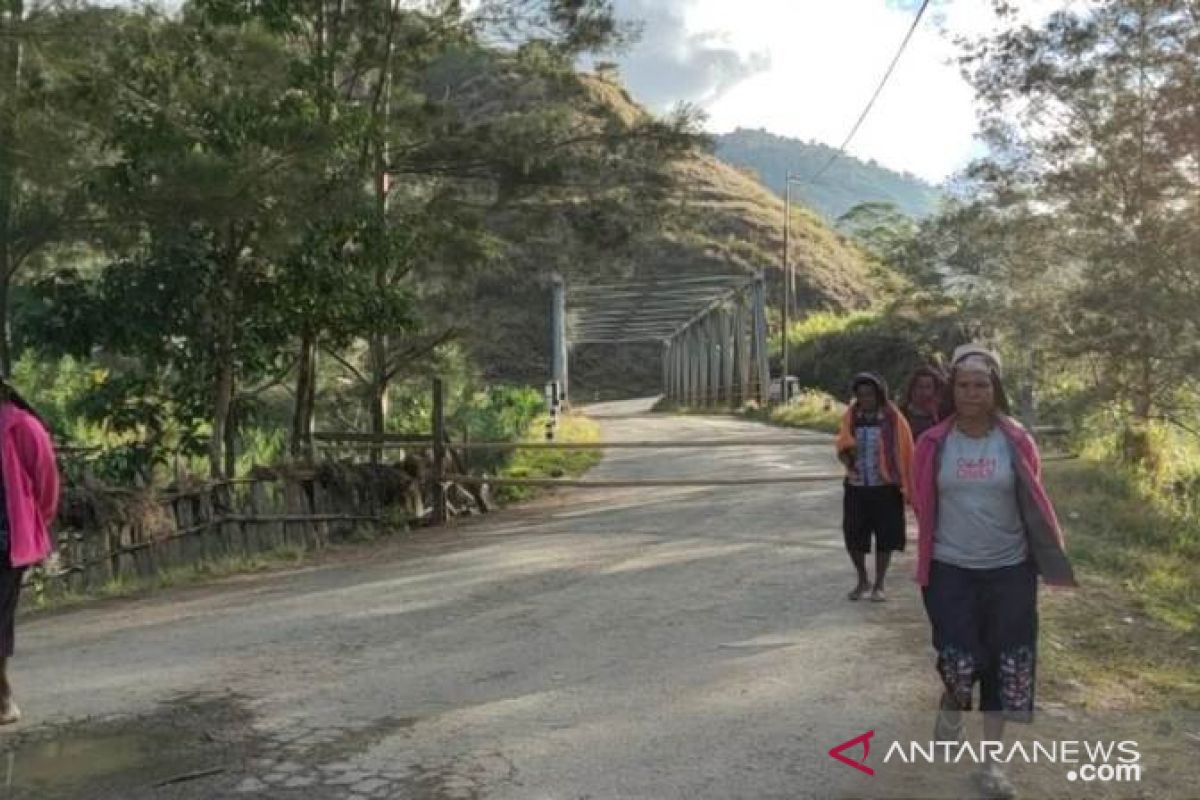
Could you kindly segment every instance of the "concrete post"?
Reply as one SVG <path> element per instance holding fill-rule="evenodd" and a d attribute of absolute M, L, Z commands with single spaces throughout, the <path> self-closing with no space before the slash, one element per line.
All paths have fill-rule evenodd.
<path fill-rule="evenodd" d="M 661 380 L 661 390 L 664 397 L 670 400 L 670 371 L 669 367 L 670 357 L 670 344 L 668 340 L 662 341 L 661 358 L 661 367 L 662 371 Z"/>
<path fill-rule="evenodd" d="M 552 378 L 559 386 L 560 402 L 565 405 L 568 400 L 568 351 L 566 331 L 566 306 L 565 283 L 561 275 L 555 273 L 552 277 L 552 317 L 551 322 Z"/>
<path fill-rule="evenodd" d="M 751 398 L 751 361 L 749 335 L 749 325 L 746 293 L 739 293 L 738 299 L 736 329 L 736 350 L 738 366 L 738 405 L 744 404 Z"/>
<path fill-rule="evenodd" d="M 736 357 L 735 334 L 735 317 L 732 308 L 726 308 L 723 313 L 724 343 L 723 361 L 725 374 L 725 389 L 724 398 L 726 403 L 732 407 L 736 405 Z"/>
<path fill-rule="evenodd" d="M 705 333 L 708 344 L 707 353 L 708 357 L 709 385 L 708 395 L 706 399 L 706 405 L 711 407 L 716 405 L 719 397 L 720 375 L 720 359 L 719 340 L 714 324 L 714 316 L 710 313 L 705 322 Z"/>
<path fill-rule="evenodd" d="M 758 375 L 758 395 L 760 406 L 766 406 L 769 399 L 770 380 L 766 310 L 765 281 L 760 276 L 754 283 L 754 319 L 756 350 L 755 358 Z"/>

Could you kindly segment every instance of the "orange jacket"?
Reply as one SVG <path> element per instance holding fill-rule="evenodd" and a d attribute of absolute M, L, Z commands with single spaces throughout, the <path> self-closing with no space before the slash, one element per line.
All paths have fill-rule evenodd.
<path fill-rule="evenodd" d="M 899 485 L 905 498 L 911 501 L 914 442 L 910 426 L 903 414 L 894 403 L 888 402 L 884 407 L 880 454 L 880 473 L 888 483 Z M 857 441 L 854 430 L 854 419 L 857 412 L 857 403 L 852 403 L 843 416 L 836 440 L 836 449 L 839 456 L 857 447 Z"/>

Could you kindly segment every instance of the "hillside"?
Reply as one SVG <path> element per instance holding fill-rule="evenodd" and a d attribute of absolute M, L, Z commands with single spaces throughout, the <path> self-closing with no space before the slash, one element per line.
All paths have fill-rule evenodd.
<path fill-rule="evenodd" d="M 496 275 L 480 284 L 468 344 L 476 362 L 491 380 L 540 384 L 548 376 L 549 294 L 544 275 L 552 268 L 562 270 L 573 284 L 618 280 L 627 277 L 766 273 L 768 281 L 768 304 L 777 310 L 782 293 L 781 264 L 784 207 L 781 199 L 751 177 L 705 152 L 695 152 L 674 166 L 673 212 L 663 224 L 620 250 L 587 259 L 564 258 L 546 248 L 553 235 L 539 237 L 516 255 L 521 268 Z M 867 264 L 861 253 L 809 210 L 793 206 L 793 261 L 797 278 L 797 305 L 804 309 L 848 309 L 868 306 L 877 296 Z M 659 345 L 578 347 L 572 356 L 571 379 L 576 400 L 656 391 L 660 377 Z M 590 76 L 584 83 L 594 100 L 628 120 L 644 113 L 619 86 Z"/>
<path fill-rule="evenodd" d="M 844 154 L 824 173 L 817 183 L 792 182 L 793 199 L 798 199 L 828 219 L 835 220 L 855 205 L 864 202 L 891 202 L 913 218 L 927 216 L 935 211 L 940 196 L 938 189 L 913 175 L 896 172 L 872 162 L 865 162 Z M 783 197 L 788 171 L 803 177 L 815 174 L 836 151 L 827 145 L 774 135 L 762 130 L 739 129 L 731 133 L 715 137 L 717 155 L 724 161 L 738 168 L 751 170 L 776 193 Z"/>

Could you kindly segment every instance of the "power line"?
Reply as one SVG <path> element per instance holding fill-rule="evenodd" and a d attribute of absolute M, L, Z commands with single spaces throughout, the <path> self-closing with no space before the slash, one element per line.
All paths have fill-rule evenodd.
<path fill-rule="evenodd" d="M 890 77 L 900 58 L 917 28 L 923 15 L 928 7 L 930 0 L 923 0 L 914 20 L 883 77 L 872 96 L 849 133 L 838 149 L 818 171 L 809 179 L 810 183 L 815 182 L 841 156 L 869 113 Z"/>

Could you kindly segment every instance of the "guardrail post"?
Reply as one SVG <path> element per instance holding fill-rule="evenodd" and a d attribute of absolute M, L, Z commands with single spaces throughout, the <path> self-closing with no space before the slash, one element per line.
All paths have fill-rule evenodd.
<path fill-rule="evenodd" d="M 443 381 L 436 377 L 433 381 L 432 415 L 433 435 L 433 507 L 432 514 L 434 524 L 445 524 L 448 518 L 447 499 L 445 485 L 445 452 L 446 432 L 444 414 L 444 390 Z"/>
<path fill-rule="evenodd" d="M 545 388 L 548 418 L 545 427 L 545 441 L 553 441 L 556 433 L 560 408 L 563 401 L 560 384 L 556 381 L 550 381 Z"/>
<path fill-rule="evenodd" d="M 568 393 L 569 355 L 566 325 L 566 292 L 565 283 L 562 276 L 556 273 L 552 277 L 552 377 L 558 388 L 558 395 L 565 404 Z"/>

